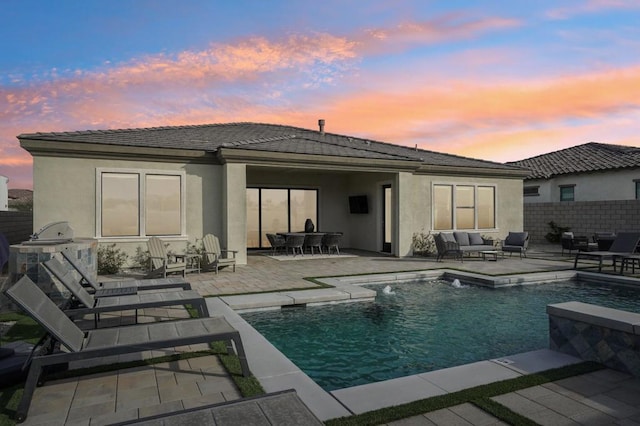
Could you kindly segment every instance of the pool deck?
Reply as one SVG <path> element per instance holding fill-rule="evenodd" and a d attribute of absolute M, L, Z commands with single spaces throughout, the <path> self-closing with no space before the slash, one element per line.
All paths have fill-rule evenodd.
<path fill-rule="evenodd" d="M 559 249 L 532 249 L 529 258 L 508 257 L 493 261 L 484 261 L 480 258 L 438 262 L 429 258 L 400 259 L 372 253 L 358 253 L 351 257 L 314 258 L 310 256 L 294 261 L 281 261 L 257 254 L 249 256 L 248 265 L 238 266 L 236 274 L 226 269 L 218 273 L 189 274 L 188 278 L 196 290 L 211 297 L 207 299 L 209 311 L 224 315 L 241 333 L 251 370 L 268 393 L 292 389 L 318 419 L 323 420 L 369 411 L 578 362 L 575 358 L 548 350 L 529 352 L 376 383 L 328 392 L 324 391 L 241 318 L 237 311 L 271 308 L 294 304 L 341 303 L 372 299 L 372 292 L 359 286 L 372 278 L 361 274 L 376 274 L 376 280 L 412 280 L 424 277 L 453 276 L 485 285 L 517 285 L 532 278 L 551 281 L 574 275 L 572 256 L 561 257 Z M 51 382 L 37 389 L 25 425 L 48 424 L 86 425 L 109 424 L 216 403 L 237 401 L 241 398 L 231 380 L 214 356 L 193 359 Z M 640 424 L 640 379 L 605 368 L 600 371 L 495 397 L 495 401 L 541 424 Z M 393 425 L 504 424 L 469 403 L 394 422 Z M 180 309 L 166 309 L 142 313 L 142 318 L 181 317 Z M 322 280 L 336 287 L 319 289 L 303 277 L 330 277 Z M 603 280 L 612 276 L 590 272 L 581 272 L 582 278 Z M 631 285 L 640 283 L 637 277 L 623 279 Z M 155 351 L 143 356 L 152 357 L 166 353 Z M 181 352 L 198 348 L 175 348 Z M 109 363 L 128 359 L 104 360 Z M 264 295 L 245 293 L 270 292 Z"/>

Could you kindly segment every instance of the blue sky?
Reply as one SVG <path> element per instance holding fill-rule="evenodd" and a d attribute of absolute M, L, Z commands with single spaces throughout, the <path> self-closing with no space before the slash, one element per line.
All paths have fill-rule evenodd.
<path fill-rule="evenodd" d="M 0 174 L 9 176 L 11 188 L 31 188 L 31 156 L 19 147 L 16 136 L 21 133 L 247 121 L 264 122 L 316 128 L 319 117 L 325 119 L 327 131 L 501 162 L 517 160 L 592 141 L 640 146 L 640 10 L 640 1 L 620 0 L 552 1 L 524 2 L 502 1 L 310 1 L 67 1 L 5 0 L 0 6 Z"/>

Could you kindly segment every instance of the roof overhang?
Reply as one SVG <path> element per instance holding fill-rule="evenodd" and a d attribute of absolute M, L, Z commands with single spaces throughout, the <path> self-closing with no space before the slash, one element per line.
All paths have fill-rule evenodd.
<path fill-rule="evenodd" d="M 488 177 L 522 179 L 530 174 L 529 170 L 522 169 L 500 169 L 473 167 L 467 167 L 440 165 L 432 165 L 422 164 L 419 169 L 416 170 L 416 174 L 459 176 Z"/>
<path fill-rule="evenodd" d="M 138 160 L 142 159 L 158 161 L 216 163 L 215 154 L 200 150 L 192 150 L 118 145 L 60 141 L 19 138 L 20 145 L 33 156 L 64 157 L 77 158 Z"/>
<path fill-rule="evenodd" d="M 421 164 L 416 161 L 362 158 L 316 155 L 248 150 L 221 147 L 217 154 L 220 163 L 243 163 L 248 165 L 271 166 L 280 167 L 331 170 L 367 171 L 372 172 L 414 172 Z"/>

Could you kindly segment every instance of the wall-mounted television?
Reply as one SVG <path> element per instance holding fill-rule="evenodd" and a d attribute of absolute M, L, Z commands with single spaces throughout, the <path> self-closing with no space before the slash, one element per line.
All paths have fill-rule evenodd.
<path fill-rule="evenodd" d="M 351 214 L 368 214 L 368 203 L 366 195 L 359 195 L 357 196 L 349 196 L 349 206 Z"/>

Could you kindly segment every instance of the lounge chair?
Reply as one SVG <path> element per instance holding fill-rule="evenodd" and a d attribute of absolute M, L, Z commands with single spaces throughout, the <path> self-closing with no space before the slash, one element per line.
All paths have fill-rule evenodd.
<path fill-rule="evenodd" d="M 153 292 L 102 297 L 98 298 L 88 293 L 76 279 L 72 272 L 60 273 L 64 270 L 57 259 L 53 258 L 42 263 L 45 268 L 67 288 L 84 307 L 67 309 L 67 314 L 73 316 L 80 316 L 90 314 L 94 314 L 94 322 L 96 329 L 100 313 L 130 310 L 135 310 L 136 323 L 138 309 L 166 306 L 170 306 L 191 304 L 198 312 L 201 317 L 209 316 L 204 298 L 194 290 Z"/>
<path fill-rule="evenodd" d="M 279 249 L 285 249 L 285 240 L 284 236 L 276 234 L 266 234 L 268 240 L 272 248 L 271 253 L 272 255 L 276 255 Z"/>
<path fill-rule="evenodd" d="M 240 334 L 222 316 L 161 322 L 121 327 L 98 329 L 84 332 L 55 305 L 27 276 L 23 276 L 18 282 L 5 291 L 6 295 L 24 310 L 44 328 L 54 341 L 63 344 L 69 352 L 58 351 L 48 354 L 42 354 L 37 351 L 32 352 L 31 362 L 22 397 L 17 409 L 16 420 L 21 422 L 26 419 L 34 390 L 39 381 L 43 367 L 77 361 L 131 353 L 218 341 L 233 342 L 242 367 L 242 374 L 246 377 L 250 374 Z"/>
<path fill-rule="evenodd" d="M 508 252 L 510 253 L 510 256 L 515 252 L 520 254 L 520 258 L 526 257 L 526 251 L 528 247 L 529 237 L 528 232 L 509 232 L 508 236 L 505 239 L 502 243 L 501 249 L 503 253 Z"/>
<path fill-rule="evenodd" d="M 139 291 L 146 290 L 154 290 L 172 288 L 180 288 L 184 290 L 191 290 L 191 285 L 182 278 L 165 278 L 153 279 L 98 282 L 90 275 L 68 251 L 63 250 L 62 254 L 66 261 L 80 274 L 81 278 L 80 284 L 90 286 L 94 291 L 94 296 L 99 297 L 128 294 L 135 294 Z M 61 263 L 60 267 L 65 267 Z"/>
<path fill-rule="evenodd" d="M 217 275 L 219 269 L 230 266 L 233 267 L 233 272 L 236 272 L 236 256 L 238 252 L 237 250 L 230 250 L 221 248 L 218 237 L 211 234 L 206 234 L 203 239 L 205 263 L 203 266 L 204 271 L 214 269 Z"/>
<path fill-rule="evenodd" d="M 150 270 L 146 277 L 149 278 L 160 276 L 166 278 L 168 273 L 181 273 L 184 278 L 186 274 L 186 255 L 169 255 L 166 250 L 164 243 L 158 237 L 151 237 L 147 243 L 149 252 Z"/>
<path fill-rule="evenodd" d="M 322 241 L 325 234 L 312 233 L 308 233 L 310 234 L 305 234 L 303 245 L 303 250 L 308 248 L 312 256 L 314 253 L 314 249 L 317 249 L 320 254 L 322 254 Z"/>
<path fill-rule="evenodd" d="M 616 263 L 617 259 L 634 253 L 640 241 L 640 232 L 619 232 L 612 243 L 609 250 L 605 251 L 599 251 L 585 252 L 579 251 L 576 255 L 574 263 L 574 269 L 577 269 L 578 260 L 582 258 L 589 259 L 594 259 L 599 261 L 598 268 L 598 272 L 601 272 L 603 260 L 611 259 L 613 264 L 614 272 L 616 269 Z"/>

